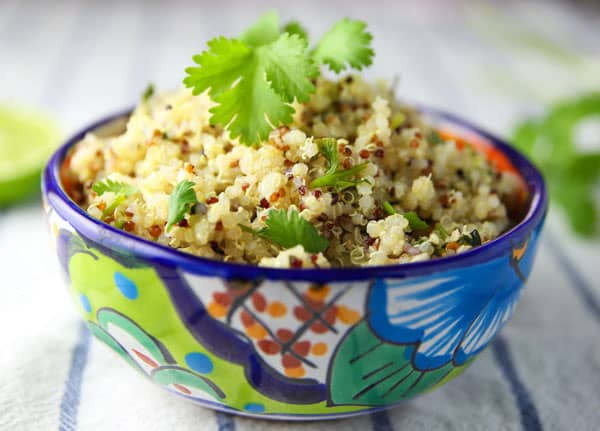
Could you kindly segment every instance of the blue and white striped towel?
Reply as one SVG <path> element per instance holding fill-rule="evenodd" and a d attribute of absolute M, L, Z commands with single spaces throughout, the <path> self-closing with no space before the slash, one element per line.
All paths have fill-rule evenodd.
<path fill-rule="evenodd" d="M 144 380 L 100 343 L 93 341 L 74 311 L 50 249 L 39 203 L 0 212 L 0 430 L 208 430 L 212 431 L 355 430 L 600 430 L 600 245 L 574 240 L 558 219 L 551 217 L 541 243 L 538 259 L 514 317 L 487 351 L 459 378 L 438 390 L 383 413 L 335 422 L 279 423 L 237 418 L 207 410 L 181 400 Z M 20 104 L 41 105 L 54 111 L 69 131 L 104 113 L 132 102 L 150 79 L 167 88 L 178 83 L 184 66 L 210 35 L 236 33 L 252 17 L 275 3 L 222 1 L 218 6 L 183 0 L 166 3 L 134 1 L 116 3 L 66 0 L 60 2 L 0 1 L 0 98 Z M 376 60 L 370 76 L 390 76 L 390 70 L 403 72 L 400 92 L 404 97 L 456 111 L 499 133 L 505 132 L 515 117 L 538 107 L 514 96 L 496 93 L 480 78 L 500 69 L 504 75 L 527 76 L 540 72 L 540 60 L 509 53 L 495 42 L 473 32 L 469 19 L 479 2 L 400 2 L 380 7 L 371 2 L 337 1 L 280 5 L 284 17 L 296 17 L 307 23 L 312 33 L 318 33 L 342 14 L 367 19 L 375 36 Z M 494 3 L 496 9 L 546 32 L 550 27 L 570 43 L 598 53 L 600 36 L 599 15 L 580 13 L 563 2 Z M 561 90 L 576 84 L 564 82 Z"/>

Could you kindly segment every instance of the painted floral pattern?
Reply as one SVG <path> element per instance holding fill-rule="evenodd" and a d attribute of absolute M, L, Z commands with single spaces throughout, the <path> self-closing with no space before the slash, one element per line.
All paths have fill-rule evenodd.
<path fill-rule="evenodd" d="M 474 267 L 461 268 L 439 275 L 421 277 L 404 281 L 378 279 L 372 288 L 369 299 L 370 325 L 383 340 L 400 344 L 415 344 L 416 348 L 412 356 L 413 363 L 418 369 L 425 370 L 435 369 L 451 362 L 460 366 L 483 349 L 510 317 L 517 303 L 523 283 L 523 274 L 528 275 L 531 269 L 535 238 L 526 240 L 524 247 L 530 249 L 529 254 L 521 248 L 514 247 L 520 252 L 519 259 L 515 261 L 514 253 L 510 258 L 494 260 Z"/>
<path fill-rule="evenodd" d="M 491 340 L 513 312 L 524 280 L 530 272 L 537 236 L 537 232 L 517 244 L 506 256 L 471 267 L 455 268 L 443 273 L 408 279 L 389 279 L 321 284 L 264 280 L 233 280 L 197 275 L 104 247 L 56 224 L 57 251 L 71 284 L 71 292 L 94 335 L 114 350 L 134 368 L 164 388 L 204 405 L 226 407 L 252 414 L 351 414 L 357 410 L 391 405 L 443 384 L 461 373 Z M 92 272 L 98 276 L 92 282 L 88 275 Z"/>
<path fill-rule="evenodd" d="M 94 335 L 109 346 L 134 367 L 160 385 L 171 391 L 192 399 L 208 401 L 220 401 L 225 398 L 224 392 L 209 379 L 199 374 L 208 370 L 206 366 L 194 372 L 179 366 L 163 345 L 147 333 L 134 322 L 114 310 L 104 308 L 98 311 L 98 324 L 88 321 L 88 326 Z"/>
<path fill-rule="evenodd" d="M 367 289 L 347 284 L 320 285 L 308 283 L 303 283 L 259 281 L 255 282 L 233 281 L 210 285 L 202 282 L 205 278 L 185 275 L 188 283 L 204 304 L 212 317 L 226 323 L 247 337 L 266 363 L 286 376 L 292 378 L 311 378 L 321 382 L 326 380 L 327 368 L 335 347 L 348 329 L 357 323 L 362 317 L 362 311 L 355 305 L 361 303 Z"/>

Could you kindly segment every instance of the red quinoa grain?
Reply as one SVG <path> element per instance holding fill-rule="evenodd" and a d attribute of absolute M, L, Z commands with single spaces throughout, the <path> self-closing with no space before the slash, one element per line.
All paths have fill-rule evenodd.
<path fill-rule="evenodd" d="M 154 238 L 157 238 L 161 235 L 162 231 L 161 227 L 155 224 L 155 225 L 150 226 L 148 229 L 149 234 Z"/>
<path fill-rule="evenodd" d="M 297 269 L 302 268 L 303 264 L 302 260 L 301 260 L 294 256 L 290 256 L 289 261 L 290 259 L 290 266 Z"/>
<path fill-rule="evenodd" d="M 185 218 L 176 224 L 180 227 L 185 228 L 189 227 L 189 223 L 188 222 Z"/>

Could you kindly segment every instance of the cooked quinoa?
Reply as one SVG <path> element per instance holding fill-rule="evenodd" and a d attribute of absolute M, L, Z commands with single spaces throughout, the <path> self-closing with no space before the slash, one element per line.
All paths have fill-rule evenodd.
<path fill-rule="evenodd" d="M 257 147 L 247 146 L 229 138 L 228 132 L 209 123 L 209 110 L 214 104 L 206 94 L 194 97 L 187 89 L 155 95 L 140 103 L 128 120 L 126 130 L 118 136 L 103 137 L 90 133 L 76 145 L 68 159 L 68 178 L 80 186 L 70 193 L 91 216 L 136 235 L 196 255 L 223 261 L 296 268 L 386 265 L 421 261 L 463 252 L 495 238 L 512 225 L 506 206 L 518 192 L 519 181 L 515 174 L 498 172 L 481 154 L 469 146 L 460 147 L 451 139 L 443 140 L 427 125 L 416 111 L 398 103 L 384 85 L 372 85 L 353 75 L 335 82 L 320 77 L 316 82 L 317 90 L 309 102 L 296 106 L 294 124 L 273 130 L 267 142 Z M 239 225 L 262 229 L 270 209 L 296 210 L 330 241 L 324 253 L 308 254 L 301 245 L 286 250 L 243 229 Z M 329 167 L 317 144 L 322 137 L 336 138 L 340 166 L 347 169 L 360 163 L 369 162 L 357 176 L 362 182 L 348 189 L 310 188 L 310 182 L 324 174 Z M 198 202 L 179 224 L 166 231 L 170 195 L 177 184 L 184 180 L 193 181 Z M 124 197 L 107 192 L 99 196 L 92 189 L 94 184 L 106 178 L 135 186 L 136 192 Z M 406 212 L 414 212 L 427 223 L 427 229 L 413 230 L 405 216 Z"/>

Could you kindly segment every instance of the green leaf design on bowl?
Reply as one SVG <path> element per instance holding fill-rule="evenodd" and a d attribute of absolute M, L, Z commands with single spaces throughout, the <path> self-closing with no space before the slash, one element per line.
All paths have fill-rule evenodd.
<path fill-rule="evenodd" d="M 97 312 L 97 317 L 100 324 L 105 331 L 118 341 L 120 345 L 123 345 L 121 338 L 127 337 L 127 342 L 133 346 L 124 346 L 129 353 L 130 349 L 140 359 L 146 363 L 152 362 L 156 363 L 156 366 L 165 365 L 173 361 L 166 357 L 165 353 L 154 339 L 133 322 L 126 317 L 110 309 L 102 309 Z M 133 345 L 138 343 L 137 350 Z"/>
<path fill-rule="evenodd" d="M 177 391 L 187 396 L 194 397 L 195 390 L 198 390 L 209 395 L 216 400 L 220 400 L 225 398 L 225 394 L 210 380 L 177 366 L 161 367 L 155 370 L 152 375 L 154 381 L 161 385 Z"/>
<path fill-rule="evenodd" d="M 381 406 L 390 405 L 425 391 L 459 374 L 469 363 L 457 368 L 451 363 L 437 369 L 425 371 L 414 368 L 410 360 L 413 350 L 413 345 L 399 345 L 386 342 L 377 337 L 371 330 L 366 322 L 362 322 L 350 331 L 340 345 L 330 371 L 329 382 L 329 402 L 334 405 L 348 405 Z"/>
<path fill-rule="evenodd" d="M 109 334 L 101 327 L 94 323 L 88 321 L 87 324 L 88 328 L 93 335 L 108 346 L 125 360 L 133 367 L 137 369 L 138 367 L 136 362 L 130 357 L 125 349 Z"/>

